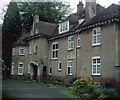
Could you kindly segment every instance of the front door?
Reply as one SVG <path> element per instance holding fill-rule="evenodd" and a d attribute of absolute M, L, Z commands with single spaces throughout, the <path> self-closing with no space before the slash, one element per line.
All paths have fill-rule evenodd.
<path fill-rule="evenodd" d="M 43 66 L 43 76 L 47 76 L 47 67 L 45 66 Z"/>
<path fill-rule="evenodd" d="M 37 70 L 38 66 L 37 65 L 33 65 L 33 80 L 36 80 L 37 78 Z"/>

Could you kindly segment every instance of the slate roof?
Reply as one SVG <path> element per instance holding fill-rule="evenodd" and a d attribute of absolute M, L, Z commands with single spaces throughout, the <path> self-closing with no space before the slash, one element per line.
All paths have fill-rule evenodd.
<path fill-rule="evenodd" d="M 50 36 L 52 36 L 54 33 L 58 25 L 56 24 L 47 22 L 39 21 L 39 22 L 35 24 L 39 31 L 38 35 L 39 34 L 44 34 Z"/>
<path fill-rule="evenodd" d="M 87 22 L 83 25 L 81 27 L 81 24 L 78 28 L 86 26 L 100 22 L 114 18 L 120 18 L 120 6 L 115 4 L 113 4 L 111 5 L 100 13 L 96 16 L 92 18 L 89 22 Z"/>

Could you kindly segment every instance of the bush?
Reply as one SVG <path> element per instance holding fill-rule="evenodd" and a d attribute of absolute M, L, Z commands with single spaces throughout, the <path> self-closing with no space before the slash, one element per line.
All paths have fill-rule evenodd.
<path fill-rule="evenodd" d="M 73 83 L 73 87 L 75 91 L 76 94 L 81 95 L 85 94 L 86 93 L 92 93 L 94 89 L 93 82 L 92 83 L 92 78 L 83 77 L 83 78 L 78 79 Z"/>

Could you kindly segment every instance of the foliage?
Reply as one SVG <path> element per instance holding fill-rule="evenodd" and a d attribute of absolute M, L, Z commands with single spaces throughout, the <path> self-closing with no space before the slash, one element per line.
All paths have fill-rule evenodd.
<path fill-rule="evenodd" d="M 80 95 L 87 93 L 91 93 L 92 90 L 93 92 L 93 87 L 92 78 L 82 77 L 84 78 L 77 79 L 73 84 L 74 89 L 77 94 L 82 94 Z"/>
<path fill-rule="evenodd" d="M 70 10 L 71 12 L 70 5 L 66 4 L 65 4 L 62 2 L 20 2 L 22 3 L 18 3 L 19 10 L 21 14 L 21 19 L 23 23 L 22 24 L 25 28 L 28 32 L 29 31 L 32 25 L 34 13 L 35 13 L 35 10 L 38 10 L 40 15 L 40 20 L 43 21 L 53 23 L 57 23 L 61 20 L 65 18 L 68 13 L 69 15 Z"/>

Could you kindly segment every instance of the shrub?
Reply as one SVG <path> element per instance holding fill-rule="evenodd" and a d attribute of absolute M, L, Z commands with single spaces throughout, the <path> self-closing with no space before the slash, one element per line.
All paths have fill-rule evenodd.
<path fill-rule="evenodd" d="M 94 89 L 93 85 L 92 78 L 83 77 L 83 78 L 78 79 L 73 83 L 73 87 L 75 91 L 75 93 L 78 93 L 76 94 L 81 95 L 87 93 L 91 93 Z"/>

